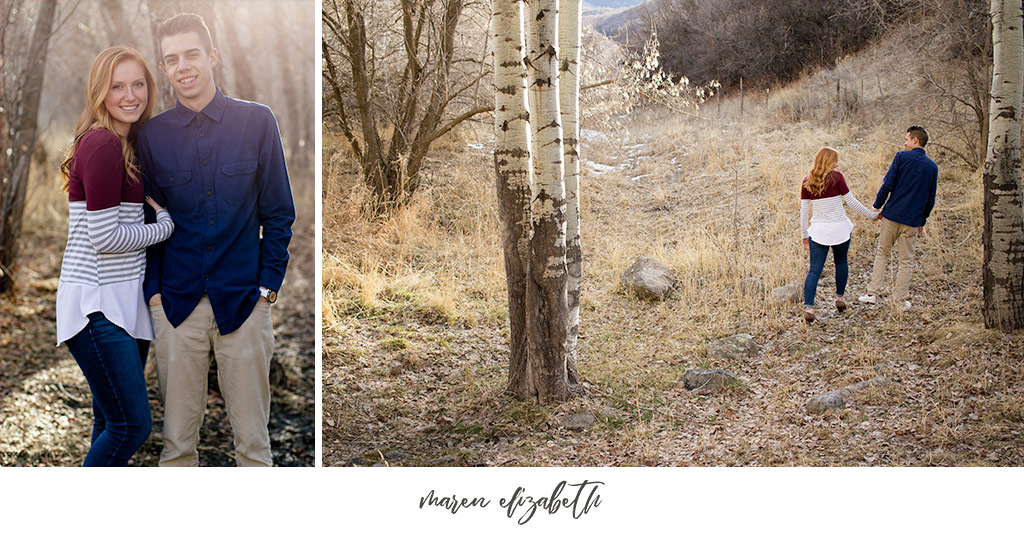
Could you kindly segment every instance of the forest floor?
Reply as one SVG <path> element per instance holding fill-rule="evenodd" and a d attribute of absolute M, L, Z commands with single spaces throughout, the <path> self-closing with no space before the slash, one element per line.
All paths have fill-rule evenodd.
<path fill-rule="evenodd" d="M 92 421 L 91 395 L 83 374 L 65 347 L 56 347 L 55 299 L 66 232 L 66 217 L 63 226 L 26 226 L 21 244 L 23 262 L 14 296 L 0 299 L 0 466 L 80 466 L 88 450 Z M 275 350 L 271 371 L 272 402 L 269 428 L 274 462 L 276 466 L 313 466 L 315 457 L 315 307 L 315 229 L 313 188 L 295 188 L 297 218 L 293 227 L 288 274 L 272 313 L 275 330 Z M 234 466 L 233 440 L 224 405 L 217 386 L 214 366 L 211 370 L 208 406 L 199 444 L 200 466 Z M 146 368 L 150 404 L 153 417 L 153 434 L 128 464 L 136 466 L 156 466 L 161 447 L 162 408 L 159 397 L 152 349 Z"/>
<path fill-rule="evenodd" d="M 984 329 L 981 314 L 981 174 L 956 168 L 938 151 L 940 182 L 937 206 L 918 245 L 910 308 L 905 314 L 885 302 L 870 306 L 856 302 L 868 283 L 878 226 L 849 210 L 855 228 L 850 256 L 849 309 L 840 315 L 833 305 L 835 288 L 831 256 L 818 289 L 818 323 L 804 324 L 799 303 L 772 301 L 772 288 L 803 283 L 808 258 L 799 241 L 798 187 L 818 148 L 827 144 L 840 150 L 840 166 L 858 199 L 870 205 L 911 118 L 864 114 L 858 123 L 782 122 L 767 113 L 705 121 L 650 109 L 583 131 L 583 296 L 580 315 L 579 367 L 588 395 L 553 407 L 515 400 L 504 394 L 508 363 L 508 325 L 502 259 L 493 204 L 492 162 L 486 135 L 465 134 L 435 152 L 427 190 L 387 221 L 367 219 L 356 207 L 362 191 L 342 143 L 326 138 L 324 191 L 323 460 L 324 466 L 1024 466 L 1024 336 Z M 618 276 L 642 254 L 664 261 L 679 279 L 675 293 L 664 301 L 648 302 L 622 292 Z M 741 378 L 739 384 L 711 394 L 685 390 L 682 376 L 692 368 L 724 368 Z M 748 333 L 759 347 L 747 356 L 725 357 L 709 350 L 716 339 Z M 877 383 L 848 393 L 842 406 L 818 414 L 805 406 L 816 396 L 876 378 Z M 759 278 L 764 292 L 741 293 L 741 281 Z M 572 424 L 581 415 L 594 417 L 590 426 Z"/>

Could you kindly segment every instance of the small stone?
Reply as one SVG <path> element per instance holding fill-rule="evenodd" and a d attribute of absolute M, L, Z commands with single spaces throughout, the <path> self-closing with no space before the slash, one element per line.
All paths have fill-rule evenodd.
<path fill-rule="evenodd" d="M 806 408 L 808 412 L 821 413 L 829 409 L 836 409 L 842 407 L 845 403 L 845 398 L 849 390 L 841 389 L 835 390 L 816 396 L 807 403 Z"/>
<path fill-rule="evenodd" d="M 659 261 L 653 258 L 645 256 L 640 258 L 627 269 L 620 278 L 620 283 L 624 289 L 646 299 L 661 300 L 667 297 L 672 291 L 676 284 L 676 280 L 669 268 Z"/>
<path fill-rule="evenodd" d="M 585 412 L 583 413 L 576 413 L 567 415 L 561 419 L 561 423 L 564 428 L 571 430 L 583 430 L 596 423 L 597 419 L 592 413 Z"/>
<path fill-rule="evenodd" d="M 737 376 L 730 372 L 722 369 L 692 369 L 685 372 L 683 382 L 685 390 L 697 390 L 701 393 L 717 391 L 728 385 L 738 385 L 742 382 Z"/>
<path fill-rule="evenodd" d="M 736 361 L 741 360 L 755 356 L 759 352 L 759 347 L 749 334 L 738 334 L 710 342 L 707 345 L 708 355 L 719 360 L 730 361 Z"/>
<path fill-rule="evenodd" d="M 883 376 L 878 376 L 873 378 L 863 381 L 857 383 L 853 385 L 848 388 L 850 390 L 861 390 L 873 386 L 883 386 L 888 384 L 891 382 Z"/>
<path fill-rule="evenodd" d="M 404 460 L 412 458 L 412 455 L 399 451 L 390 451 L 383 454 L 384 458 L 389 461 L 398 460 Z"/>
<path fill-rule="evenodd" d="M 364 466 L 368 465 L 368 461 L 366 459 L 357 456 L 350 459 L 345 465 L 351 467 L 360 466 Z"/>
<path fill-rule="evenodd" d="M 328 418 L 324 420 L 328 426 L 333 428 L 334 427 L 336 426 L 336 422 L 332 419 Z"/>
<path fill-rule="evenodd" d="M 402 374 L 404 370 L 404 365 L 401 361 L 396 361 L 391 363 L 390 368 L 390 376 L 398 376 Z"/>

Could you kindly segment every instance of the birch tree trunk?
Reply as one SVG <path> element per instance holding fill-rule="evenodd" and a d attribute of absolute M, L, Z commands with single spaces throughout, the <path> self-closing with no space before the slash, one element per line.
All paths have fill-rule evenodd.
<path fill-rule="evenodd" d="M 1022 77 L 1024 73 L 1024 35 L 1021 30 L 1024 19 L 1021 0 L 991 0 L 993 60 L 992 98 L 990 108 L 988 149 L 984 172 L 984 251 L 983 274 L 984 317 L 986 327 L 1009 331 L 1024 328 L 1024 210 L 1022 206 L 1021 165 L 1021 136 Z"/>
<path fill-rule="evenodd" d="M 506 274 L 510 330 L 510 365 L 507 391 L 521 399 L 529 397 L 526 374 L 528 354 L 526 335 L 526 285 L 531 224 L 529 206 L 531 198 L 530 118 L 527 110 L 526 73 L 524 58 L 523 13 L 523 0 L 492 0 L 492 28 L 495 46 L 494 54 L 495 98 L 495 131 L 496 141 L 494 160 L 497 179 L 497 196 Z"/>
<path fill-rule="evenodd" d="M 559 91 L 563 137 L 564 178 L 566 197 L 566 262 L 568 274 L 567 294 L 568 298 L 568 346 L 569 352 L 567 369 L 570 384 L 579 382 L 576 351 L 579 328 L 579 311 L 581 292 L 582 258 L 580 232 L 580 209 L 579 186 L 580 172 L 579 149 L 579 113 L 581 21 L 581 0 L 561 0 L 559 6 L 559 49 L 561 63 L 559 69 Z"/>
<path fill-rule="evenodd" d="M 567 374 L 569 317 L 568 312 L 566 249 L 566 206 L 563 170 L 563 152 L 558 83 L 558 0 L 530 0 L 526 35 L 528 95 L 532 130 L 532 142 L 534 193 L 531 204 L 532 232 L 530 239 L 530 259 L 526 293 L 528 357 L 527 378 L 530 393 L 536 393 L 538 401 L 543 404 L 565 400 L 570 396 Z"/>

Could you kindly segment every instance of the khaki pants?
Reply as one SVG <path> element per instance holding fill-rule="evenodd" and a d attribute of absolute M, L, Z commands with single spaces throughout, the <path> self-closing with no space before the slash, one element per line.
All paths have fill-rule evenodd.
<path fill-rule="evenodd" d="M 197 445 L 207 402 L 207 377 L 211 361 L 216 358 L 218 369 L 218 381 L 232 428 L 237 466 L 272 466 L 272 460 L 268 427 L 270 407 L 269 371 L 274 339 L 269 303 L 260 300 L 248 318 L 238 330 L 226 335 L 220 335 L 209 300 L 204 296 L 189 317 L 176 328 L 171 326 L 161 306 L 151 307 L 156 337 L 156 364 L 161 398 L 164 406 L 163 445 L 159 466 L 198 466 Z"/>
<path fill-rule="evenodd" d="M 878 242 L 874 259 L 872 277 L 867 289 L 868 294 L 877 295 L 886 285 L 886 271 L 889 264 L 892 249 L 895 244 L 897 251 L 898 267 L 893 298 L 896 303 L 900 303 L 909 297 L 909 286 L 911 274 L 914 267 L 914 257 L 918 228 L 900 224 L 882 217 L 881 222 Z"/>

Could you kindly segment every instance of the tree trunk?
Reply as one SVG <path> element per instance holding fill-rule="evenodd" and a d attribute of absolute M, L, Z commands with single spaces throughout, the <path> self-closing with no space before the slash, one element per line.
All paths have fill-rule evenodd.
<path fill-rule="evenodd" d="M 495 131 L 496 141 L 494 159 L 497 182 L 497 200 L 506 273 L 510 331 L 510 365 L 507 391 L 521 399 L 529 397 L 526 374 L 528 357 L 526 333 L 526 285 L 528 265 L 529 239 L 531 227 L 529 205 L 531 197 L 530 118 L 527 110 L 526 77 L 523 30 L 523 0 L 492 0 L 492 18 L 495 48 L 494 53 L 495 99 Z"/>
<path fill-rule="evenodd" d="M 249 61 L 249 51 L 240 41 L 236 27 L 235 21 L 228 20 L 221 26 L 224 30 L 231 55 L 230 59 L 231 69 L 234 76 L 235 88 L 236 93 L 234 97 L 248 101 L 258 101 L 257 86 L 254 80 L 252 67 Z M 286 77 L 287 83 L 294 84 L 294 78 Z M 286 62 L 284 66 L 288 66 L 290 62 Z M 212 24 L 213 20 L 207 23 Z"/>
<path fill-rule="evenodd" d="M 15 268 L 31 160 L 37 141 L 38 112 L 42 90 L 48 47 L 56 9 L 56 0 L 46 0 L 39 3 L 36 21 L 29 48 L 30 57 L 22 72 L 17 74 L 17 86 L 12 88 L 5 85 L 5 91 L 15 91 L 13 100 L 8 100 L 7 93 L 3 95 L 4 101 L 15 105 L 9 108 L 17 113 L 8 125 L 10 146 L 4 148 L 11 151 L 6 160 L 3 180 L 0 185 L 0 294 L 12 291 L 14 281 L 12 271 Z"/>
<path fill-rule="evenodd" d="M 990 104 L 988 150 L 984 173 L 984 253 L 983 276 L 984 315 L 986 327 L 1009 331 L 1024 328 L 1024 211 L 1022 207 L 1021 172 L 1021 135 L 1022 77 L 1024 73 L 1024 14 L 1020 0 L 991 0 L 993 55 L 992 99 Z"/>
<path fill-rule="evenodd" d="M 559 48 L 561 59 L 559 78 L 559 92 L 563 138 L 564 171 L 566 200 L 566 262 L 568 273 L 568 285 L 567 289 L 569 316 L 568 346 L 569 352 L 567 370 L 570 383 L 579 383 L 576 352 L 579 327 L 579 311 L 581 291 L 582 259 L 580 232 L 580 207 L 579 188 L 580 172 L 579 149 L 579 118 L 581 7 L 581 0 L 561 0 L 559 7 Z"/>
<path fill-rule="evenodd" d="M 541 404 L 566 400 L 570 395 L 567 373 L 569 316 L 567 291 L 568 275 L 565 258 L 566 244 L 566 209 L 558 83 L 558 0 L 532 0 L 529 5 L 527 33 L 528 83 L 532 138 L 534 193 L 531 210 L 533 232 L 530 241 L 530 259 L 526 293 L 528 346 L 527 381 L 530 393 L 535 393 Z"/>
<path fill-rule="evenodd" d="M 146 2 L 149 12 L 149 19 L 150 33 L 154 48 L 155 57 L 154 68 L 159 72 L 161 59 L 161 49 L 157 31 L 160 23 L 177 13 L 181 12 L 176 3 L 164 1 L 159 2 L 153 1 Z M 158 98 L 154 104 L 153 115 L 174 107 L 177 102 L 169 82 L 161 73 L 153 73 L 158 91 Z"/>

